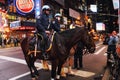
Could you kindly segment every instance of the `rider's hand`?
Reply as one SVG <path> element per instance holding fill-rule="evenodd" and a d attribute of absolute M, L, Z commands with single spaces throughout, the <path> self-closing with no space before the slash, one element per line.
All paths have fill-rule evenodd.
<path fill-rule="evenodd" d="M 46 31 L 45 30 L 46 34 L 50 34 L 50 31 Z"/>

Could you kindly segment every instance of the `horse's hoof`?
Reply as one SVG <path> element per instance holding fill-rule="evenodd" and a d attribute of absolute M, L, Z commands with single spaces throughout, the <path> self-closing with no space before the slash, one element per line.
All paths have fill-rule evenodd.
<path fill-rule="evenodd" d="M 39 80 L 39 77 L 38 76 L 34 76 L 36 77 L 32 78 L 32 80 Z"/>
<path fill-rule="evenodd" d="M 51 78 L 51 80 L 56 80 L 53 78 Z"/>
<path fill-rule="evenodd" d="M 38 74 L 40 73 L 37 73 L 36 72 L 35 77 L 40 75 Z"/>
<path fill-rule="evenodd" d="M 38 80 L 39 77 L 37 76 L 35 76 L 36 80 Z"/>
<path fill-rule="evenodd" d="M 71 71 L 66 74 L 69 76 L 74 76 L 74 72 L 72 71 Z"/>
<path fill-rule="evenodd" d="M 66 75 L 71 76 L 76 76 L 73 74 L 69 74 L 69 73 Z"/>
<path fill-rule="evenodd" d="M 60 80 L 60 75 L 57 75 L 56 78 L 56 80 Z"/>
<path fill-rule="evenodd" d="M 35 76 L 33 79 L 32 77 L 32 80 L 36 80 Z"/>
<path fill-rule="evenodd" d="M 65 73 L 60 75 L 63 77 L 66 77 L 67 75 Z"/>

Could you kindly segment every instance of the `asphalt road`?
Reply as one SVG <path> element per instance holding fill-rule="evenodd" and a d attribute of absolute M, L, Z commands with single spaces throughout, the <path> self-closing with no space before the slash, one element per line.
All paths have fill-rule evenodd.
<path fill-rule="evenodd" d="M 0 80 L 31 80 L 30 73 L 25 61 L 20 47 L 14 47 L 10 48 L 4 48 L 0 49 Z M 61 78 L 60 80 L 101 80 L 101 76 L 99 75 L 102 75 L 104 71 L 104 67 L 106 66 L 106 52 L 105 54 L 107 46 L 103 45 L 98 43 L 96 47 L 97 51 L 93 54 L 84 55 L 83 58 L 83 69 L 79 70 L 72 69 L 75 74 L 71 76 L 72 75 L 67 75 L 67 77 L 66 78 L 62 77 Z M 39 70 L 40 75 L 38 79 L 39 80 L 50 80 L 50 73 L 51 75 L 50 71 L 46 71 L 42 69 L 42 66 L 39 60 L 38 60 L 36 64 L 36 66 Z M 66 71 L 67 73 L 67 69 L 66 67 Z"/>

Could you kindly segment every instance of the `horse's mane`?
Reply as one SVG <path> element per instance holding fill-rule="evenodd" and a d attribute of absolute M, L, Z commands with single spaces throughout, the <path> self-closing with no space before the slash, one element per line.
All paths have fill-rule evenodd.
<path fill-rule="evenodd" d="M 81 40 L 82 37 L 83 39 L 83 36 L 87 34 L 84 33 L 88 32 L 82 27 L 76 27 L 76 28 L 63 31 L 62 31 L 58 33 L 56 39 L 55 37 L 56 43 L 59 43 L 60 41 L 61 45 L 64 45 L 69 46 L 69 47 L 74 45 Z M 81 37 L 80 37 L 80 36 L 81 36 Z"/>
<path fill-rule="evenodd" d="M 82 27 L 76 27 L 76 28 L 63 31 L 59 33 L 60 35 L 65 37 L 68 38 L 74 36 L 75 33 L 82 31 L 84 31 L 84 28 Z"/>

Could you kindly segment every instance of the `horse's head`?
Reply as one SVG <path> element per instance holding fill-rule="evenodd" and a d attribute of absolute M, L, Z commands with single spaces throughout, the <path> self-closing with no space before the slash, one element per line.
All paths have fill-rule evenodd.
<path fill-rule="evenodd" d="M 64 31 L 59 34 L 61 37 L 62 35 L 62 40 L 67 42 L 64 42 L 66 46 L 71 48 L 72 47 L 79 42 L 79 41 L 83 43 L 83 44 L 87 49 L 89 52 L 89 53 L 93 53 L 95 50 L 95 45 L 94 41 L 92 37 L 85 28 L 79 27 L 81 28 L 77 27 L 76 28 L 69 30 Z"/>
<path fill-rule="evenodd" d="M 82 36 L 82 40 L 89 53 L 94 53 L 94 52 L 96 48 L 94 41 L 91 35 L 89 34 L 87 33 L 89 32 L 85 32 L 83 38 Z"/>

